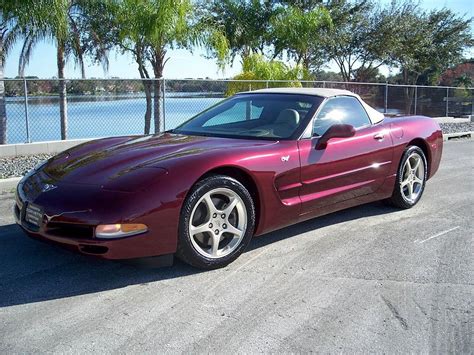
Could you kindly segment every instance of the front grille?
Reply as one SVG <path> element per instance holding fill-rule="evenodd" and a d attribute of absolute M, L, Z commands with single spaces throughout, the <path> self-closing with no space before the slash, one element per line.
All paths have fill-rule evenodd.
<path fill-rule="evenodd" d="M 46 233 L 49 235 L 68 238 L 92 239 L 94 234 L 94 230 L 92 226 L 67 223 L 53 222 L 47 223 Z"/>

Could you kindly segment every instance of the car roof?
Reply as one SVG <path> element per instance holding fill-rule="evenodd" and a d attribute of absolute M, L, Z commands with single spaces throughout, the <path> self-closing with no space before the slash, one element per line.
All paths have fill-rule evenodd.
<path fill-rule="evenodd" d="M 320 88 L 293 88 L 287 87 L 289 88 L 274 88 L 262 89 L 246 92 L 244 93 L 270 93 L 293 94 L 300 94 L 318 96 L 326 98 L 343 95 L 352 96 L 357 96 L 357 95 L 347 90 L 340 89 Z"/>

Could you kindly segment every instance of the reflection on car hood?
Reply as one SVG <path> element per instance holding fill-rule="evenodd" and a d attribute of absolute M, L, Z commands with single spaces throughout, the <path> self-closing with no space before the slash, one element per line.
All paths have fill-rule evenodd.
<path fill-rule="evenodd" d="M 97 140 L 85 143 L 64 152 L 51 159 L 45 167 L 44 172 L 57 181 L 86 184 L 104 184 L 113 179 L 141 168 L 151 168 L 158 167 L 168 161 L 185 156 L 202 154 L 215 150 L 220 151 L 235 147 L 249 147 L 249 141 L 245 140 L 211 137 L 182 135 L 166 133 L 161 135 L 147 136 L 116 137 Z M 268 144 L 269 142 L 250 141 L 254 144 Z"/>

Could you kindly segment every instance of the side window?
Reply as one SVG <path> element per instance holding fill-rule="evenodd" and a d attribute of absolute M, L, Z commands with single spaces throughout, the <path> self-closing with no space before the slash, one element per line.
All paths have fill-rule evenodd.
<path fill-rule="evenodd" d="M 314 120 L 313 129 L 313 135 L 317 135 L 320 136 L 325 133 L 328 128 L 334 124 L 341 123 L 349 124 L 357 128 L 370 125 L 370 120 L 365 110 L 359 101 L 359 100 L 353 97 L 345 96 L 341 97 L 336 97 L 328 100 L 324 105 Z"/>
<path fill-rule="evenodd" d="M 256 119 L 260 118 L 263 108 L 254 106 L 251 101 L 240 101 L 228 109 L 218 114 L 207 121 L 203 126 L 215 126 L 244 121 L 247 120 Z"/>

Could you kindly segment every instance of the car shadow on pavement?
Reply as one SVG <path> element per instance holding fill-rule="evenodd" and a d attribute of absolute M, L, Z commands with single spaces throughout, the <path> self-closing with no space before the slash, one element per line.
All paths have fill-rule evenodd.
<path fill-rule="evenodd" d="M 176 278 L 183 278 L 203 271 L 195 269 L 175 259 L 174 265 L 170 267 L 158 268 L 146 267 L 99 259 L 76 254 L 58 247 L 32 240 L 26 237 L 18 226 L 14 225 L 0 226 L 0 307 L 32 303 L 116 289 L 132 285 L 142 284 Z M 248 249 L 254 250 L 300 234 L 326 226 L 366 217 L 389 213 L 397 210 L 378 203 L 372 203 L 345 210 L 297 224 L 253 239 Z"/>
<path fill-rule="evenodd" d="M 324 227 L 362 218 L 396 212 L 400 212 L 400 209 L 386 205 L 381 201 L 370 203 L 350 208 L 312 219 L 278 230 L 254 238 L 247 250 L 248 251 L 260 248 L 279 241 L 285 239 Z"/>

